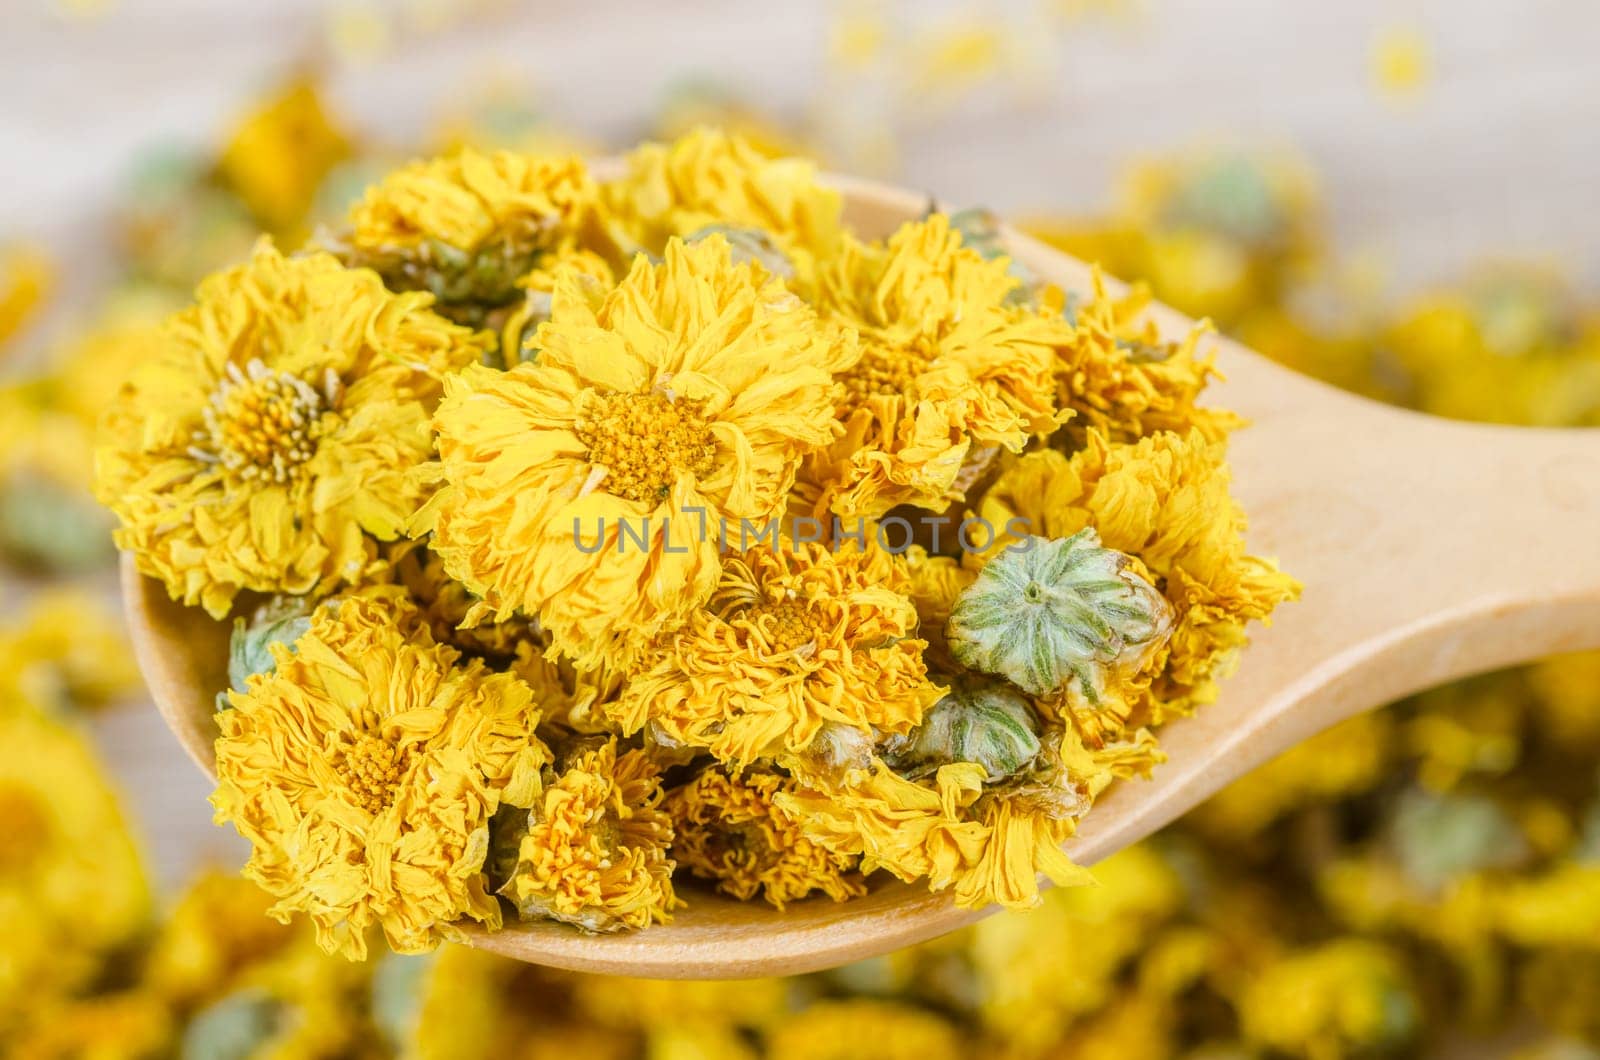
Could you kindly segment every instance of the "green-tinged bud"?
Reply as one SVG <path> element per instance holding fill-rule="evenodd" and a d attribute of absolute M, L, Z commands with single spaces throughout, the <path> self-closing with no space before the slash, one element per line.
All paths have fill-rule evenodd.
<path fill-rule="evenodd" d="M 515 302 L 525 294 L 516 282 L 534 268 L 544 251 L 536 232 L 519 233 L 516 238 L 502 238 L 469 251 L 434 238 L 406 247 L 357 248 L 348 244 L 342 236 L 325 231 L 318 234 L 318 246 L 340 258 L 348 266 L 375 270 L 392 291 L 426 291 L 435 295 L 437 312 L 468 326 L 482 326 L 494 310 Z"/>
<path fill-rule="evenodd" d="M 16 475 L 0 487 L 0 553 L 13 565 L 56 574 L 77 574 L 105 568 L 114 557 L 109 514 L 86 495 L 40 476 L 23 473 Z"/>
<path fill-rule="evenodd" d="M 244 989 L 225 996 L 198 1013 L 189 1024 L 183 1035 L 181 1053 L 185 1060 L 247 1060 L 276 1035 L 284 1016 L 282 1004 L 259 989 Z"/>
<path fill-rule="evenodd" d="M 926 713 L 920 725 L 907 736 L 891 738 L 885 749 L 884 758 L 900 774 L 914 779 L 934 773 L 941 766 L 958 762 L 978 763 L 986 770 L 986 780 L 993 784 L 1017 774 L 1034 763 L 1041 749 L 1037 718 L 1027 698 L 999 681 L 979 679 L 960 681 Z"/>
<path fill-rule="evenodd" d="M 272 672 L 276 664 L 271 649 L 276 643 L 291 647 L 310 627 L 310 613 L 306 600 L 296 597 L 277 597 L 260 608 L 248 619 L 236 618 L 230 638 L 228 668 L 230 688 L 243 691 L 250 676 Z M 218 695 L 218 709 L 226 709 L 229 705 L 226 692 Z"/>
<path fill-rule="evenodd" d="M 945 630 L 954 658 L 970 669 L 1001 676 L 1026 691 L 1041 696 L 1064 688 L 1097 706 L 1110 677 L 1140 669 L 1170 634 L 1171 609 L 1156 588 L 1129 568 L 1127 555 L 1101 546 L 1096 532 L 1088 527 L 1067 539 L 1025 538 L 994 557 L 956 600 Z"/>
<path fill-rule="evenodd" d="M 373 1022 L 396 1053 L 403 1052 L 406 1045 L 414 1040 L 421 1009 L 422 994 L 427 975 L 436 959 L 436 954 L 408 955 L 386 953 L 376 963 L 371 980 L 371 1009 Z"/>
<path fill-rule="evenodd" d="M 734 263 L 753 262 L 760 264 L 767 272 L 789 282 L 795 278 L 795 270 L 791 261 L 777 246 L 766 232 L 760 229 L 719 224 L 714 224 L 703 227 L 690 235 L 685 242 L 693 243 L 719 233 L 727 240 L 731 249 L 731 259 Z"/>
<path fill-rule="evenodd" d="M 1415 789 L 1402 796 L 1392 822 L 1392 838 L 1401 866 L 1409 879 L 1425 891 L 1435 891 L 1461 875 L 1489 868 L 1511 867 L 1527 854 L 1527 846 L 1513 820 L 1494 802 L 1485 796 L 1461 794 L 1439 795 Z"/>
<path fill-rule="evenodd" d="M 430 240 L 420 246 L 421 256 L 403 270 L 411 283 L 434 294 L 438 301 L 446 306 L 466 304 L 494 307 L 514 301 L 521 293 L 515 282 L 533 268 L 541 252 L 537 247 L 521 247 L 508 240 L 502 240 L 469 252 L 436 240 Z"/>
<path fill-rule="evenodd" d="M 1174 228 L 1198 228 L 1245 244 L 1264 245 L 1281 239 L 1288 219 L 1266 174 L 1254 160 L 1241 155 L 1228 155 L 1214 159 L 1194 173 L 1180 186 L 1163 208 L 1161 218 L 1162 224 Z"/>

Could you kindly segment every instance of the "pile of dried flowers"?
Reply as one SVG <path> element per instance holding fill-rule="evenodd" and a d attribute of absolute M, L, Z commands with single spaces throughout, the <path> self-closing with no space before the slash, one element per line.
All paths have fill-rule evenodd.
<path fill-rule="evenodd" d="M 929 215 L 876 242 L 857 239 L 808 162 L 766 157 L 736 138 L 703 130 L 637 149 L 618 178 L 597 181 L 577 158 L 465 151 L 400 168 L 369 189 L 342 226 L 293 256 L 261 243 L 245 263 L 208 277 L 112 406 L 96 489 L 121 522 L 116 539 L 177 599 L 235 622 L 232 682 L 218 715 L 216 814 L 253 843 L 247 874 L 276 897 L 275 915 L 308 914 L 325 948 L 361 957 L 372 924 L 402 953 L 430 949 L 463 917 L 498 928 L 503 896 L 526 918 L 553 918 L 595 931 L 649 926 L 679 906 L 675 869 L 779 906 L 817 890 L 843 900 L 876 870 L 952 891 L 963 905 L 1036 903 L 1041 875 L 1066 884 L 1086 877 L 1059 849 L 1104 786 L 1159 762 L 1154 727 L 1207 701 L 1247 625 L 1295 593 L 1294 581 L 1243 550 L 1243 515 L 1228 497 L 1224 443 L 1235 417 L 1195 405 L 1209 372 L 1193 337 L 1166 344 L 1137 320 L 1138 303 L 1093 291 L 1086 302 L 1017 274 L 981 214 Z"/>

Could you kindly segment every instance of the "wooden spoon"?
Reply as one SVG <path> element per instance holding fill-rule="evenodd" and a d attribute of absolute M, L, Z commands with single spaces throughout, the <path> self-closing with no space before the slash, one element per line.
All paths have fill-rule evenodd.
<path fill-rule="evenodd" d="M 1259 629 L 1218 702 L 1159 731 L 1170 760 L 1149 781 L 1116 784 L 1092 810 L 1067 850 L 1079 863 L 1092 863 L 1145 837 L 1258 765 L 1342 718 L 1450 679 L 1564 651 L 1600 647 L 1600 431 L 1518 429 L 1447 422 L 1376 404 L 1299 376 L 1220 338 L 1217 362 L 1229 379 L 1213 388 L 1214 400 L 1254 421 L 1230 446 L 1236 493 L 1250 517 L 1252 550 L 1274 557 L 1305 584 L 1303 600 L 1283 607 L 1273 628 Z M 761 902 L 740 903 L 697 890 L 671 924 L 629 934 L 594 936 L 554 923 L 510 923 L 499 933 L 471 932 L 472 944 L 518 959 L 577 970 L 669 978 L 723 978 L 800 973 L 876 955 L 948 932 L 983 916 L 914 885 L 884 881 L 861 898 L 842 903 L 809 899 L 778 913 Z M 124 555 L 122 577 L 136 651 L 157 705 L 191 757 L 214 776 L 212 703 L 226 682 L 226 627 L 197 610 L 177 606 Z M 925 211 L 926 196 L 840 177 L 848 222 L 860 233 L 877 237 Z M 1010 230 L 1006 245 L 1039 276 L 1070 290 L 1088 290 L 1088 267 Z M 1152 315 L 1168 338 L 1187 334 L 1191 321 L 1159 305 Z"/>

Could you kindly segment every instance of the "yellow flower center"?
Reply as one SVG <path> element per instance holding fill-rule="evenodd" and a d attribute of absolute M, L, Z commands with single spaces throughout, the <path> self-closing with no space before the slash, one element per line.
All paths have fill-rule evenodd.
<path fill-rule="evenodd" d="M 758 604 L 744 612 L 744 617 L 764 635 L 768 645 L 774 654 L 787 654 L 814 646 L 819 638 L 814 619 L 802 600 L 790 598 L 778 601 Z"/>
<path fill-rule="evenodd" d="M 909 391 L 917 375 L 926 367 L 927 359 L 914 351 L 902 348 L 887 350 L 874 346 L 868 346 L 857 363 L 839 377 L 846 391 L 842 411 L 846 415 L 862 407 L 871 397 L 902 395 Z"/>
<path fill-rule="evenodd" d="M 0 783 L 0 875 L 13 875 L 25 869 L 39 853 L 49 838 L 51 829 L 49 816 L 37 796 L 31 791 L 16 784 Z"/>
<path fill-rule="evenodd" d="M 575 424 L 576 434 L 588 448 L 588 462 L 604 472 L 603 489 L 610 494 L 635 501 L 654 502 L 667 497 L 675 480 L 685 472 L 697 477 L 709 474 L 715 466 L 716 446 L 701 400 L 674 398 L 657 390 L 646 394 L 615 393 L 593 397 Z"/>
<path fill-rule="evenodd" d="M 269 369 L 258 359 L 252 359 L 243 370 L 230 361 L 226 374 L 203 411 L 205 429 L 196 433 L 193 455 L 221 465 L 248 480 L 263 479 L 281 483 L 314 454 L 323 426 L 323 418 L 337 401 L 340 383 L 330 369 L 321 392 L 297 376 Z"/>
<path fill-rule="evenodd" d="M 343 753 L 336 767 L 352 799 L 371 814 L 377 815 L 391 804 L 404 768 L 403 753 L 387 741 L 367 733 L 360 733 Z"/>

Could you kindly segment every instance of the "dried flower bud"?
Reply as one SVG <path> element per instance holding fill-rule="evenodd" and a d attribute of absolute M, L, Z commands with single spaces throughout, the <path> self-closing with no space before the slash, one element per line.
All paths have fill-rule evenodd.
<path fill-rule="evenodd" d="M 769 273 L 786 281 L 793 281 L 796 272 L 792 263 L 766 232 L 759 229 L 718 224 L 712 224 L 704 227 L 691 234 L 686 241 L 691 243 L 696 242 L 715 234 L 720 234 L 728 241 L 731 251 L 731 260 L 736 264 L 752 261 L 761 265 Z"/>
<path fill-rule="evenodd" d="M 1097 533 L 1089 527 L 1066 539 L 1026 537 L 991 560 L 956 601 L 945 631 L 955 659 L 971 669 L 1002 676 L 1026 691 L 1040 696 L 1073 684 L 1067 691 L 1080 694 L 1092 705 L 1097 705 L 1111 675 L 1138 670 L 1170 633 L 1171 610 L 1156 588 L 1129 569 L 1127 555 L 1101 546 Z"/>
<path fill-rule="evenodd" d="M 106 566 L 114 555 L 107 513 L 88 497 L 41 476 L 20 473 L 0 487 L 0 554 L 15 564 L 58 574 L 81 573 Z"/>
<path fill-rule="evenodd" d="M 257 610 L 249 619 L 236 618 L 230 638 L 228 675 L 231 689 L 243 691 L 250 676 L 273 672 L 275 662 L 271 649 L 274 644 L 291 645 L 311 627 L 309 609 L 303 597 L 275 597 Z M 230 705 L 225 691 L 218 696 L 218 709 L 226 709 Z"/>
<path fill-rule="evenodd" d="M 1488 868 L 1515 866 L 1527 853 L 1527 846 L 1513 821 L 1495 802 L 1481 795 L 1459 793 L 1436 795 L 1419 789 L 1406 792 L 1397 803 L 1390 833 L 1401 865 L 1411 882 L 1432 893 L 1462 875 Z"/>
<path fill-rule="evenodd" d="M 376 962 L 372 975 L 370 1000 L 372 1020 L 385 1042 L 398 1054 L 404 1052 L 405 1044 L 415 1040 L 427 977 L 437 959 L 437 953 L 406 955 L 389 952 Z"/>
<path fill-rule="evenodd" d="M 893 769 L 912 780 L 932 774 L 941 766 L 957 762 L 971 762 L 984 766 L 987 782 L 994 783 L 1015 775 L 1033 763 L 1041 749 L 1035 713 L 1026 697 L 1001 682 L 975 678 L 959 682 L 925 714 L 922 723 L 907 736 L 890 738 L 883 756 Z"/>
<path fill-rule="evenodd" d="M 233 1060 L 254 1055 L 277 1034 L 284 1016 L 283 1005 L 264 991 L 257 989 L 243 989 L 223 997 L 197 1014 L 189 1024 L 183 1035 L 181 1056 L 198 1060 Z"/>

